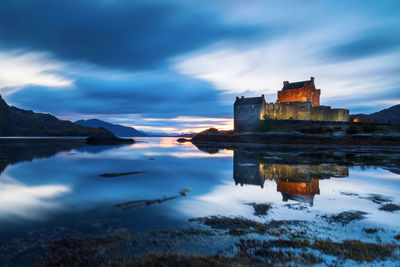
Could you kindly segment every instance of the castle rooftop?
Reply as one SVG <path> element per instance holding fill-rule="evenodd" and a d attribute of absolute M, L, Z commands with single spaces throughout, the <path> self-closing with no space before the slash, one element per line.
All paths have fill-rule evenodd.
<path fill-rule="evenodd" d="M 258 97 L 252 97 L 246 98 L 243 96 L 239 98 L 240 97 L 236 97 L 235 105 L 236 104 L 244 105 L 249 104 L 258 104 L 265 103 L 265 99 L 263 94 L 262 96 Z"/>
<path fill-rule="evenodd" d="M 290 83 L 288 81 L 284 81 L 283 83 L 284 85 L 282 89 L 283 90 L 297 89 L 302 88 L 308 86 L 312 88 L 315 88 L 314 81 L 314 77 L 310 77 L 312 78 L 309 80 L 296 82 Z"/>

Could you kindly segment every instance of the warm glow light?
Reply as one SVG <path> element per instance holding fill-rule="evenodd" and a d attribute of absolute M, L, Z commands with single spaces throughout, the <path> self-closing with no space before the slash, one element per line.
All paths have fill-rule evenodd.
<path fill-rule="evenodd" d="M 205 130 L 209 128 L 216 128 L 220 130 L 233 130 L 233 119 L 223 118 L 194 117 L 177 117 L 169 119 L 157 118 L 148 118 L 142 119 L 142 121 L 151 122 L 164 121 L 167 125 L 169 121 L 174 124 L 181 123 L 174 127 L 162 127 L 143 125 L 124 125 L 126 126 L 133 127 L 138 130 L 148 132 L 154 132 L 177 133 L 197 133 Z"/>

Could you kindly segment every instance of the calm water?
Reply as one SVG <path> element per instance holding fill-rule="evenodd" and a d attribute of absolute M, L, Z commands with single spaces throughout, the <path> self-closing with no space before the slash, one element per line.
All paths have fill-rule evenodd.
<path fill-rule="evenodd" d="M 400 175 L 381 168 L 363 168 L 355 166 L 343 166 L 324 164 L 313 165 L 299 159 L 295 164 L 281 163 L 282 159 L 278 157 L 260 157 L 243 150 L 212 150 L 208 152 L 200 150 L 190 143 L 178 144 L 175 138 L 137 138 L 138 142 L 132 145 L 113 147 L 94 147 L 76 144 L 72 141 L 51 140 L 47 143 L 39 140 L 1 140 L 0 159 L 0 233 L 2 241 L 24 235 L 38 229 L 50 231 L 60 228 L 77 227 L 81 229 L 119 225 L 137 231 L 153 229 L 175 228 L 187 224 L 189 218 L 213 215 L 242 216 L 255 220 L 266 220 L 254 215 L 252 207 L 244 203 L 272 203 L 273 211 L 269 217 L 278 220 L 317 220 L 321 216 L 348 210 L 360 210 L 368 213 L 367 218 L 359 223 L 363 226 L 372 226 L 399 231 L 400 213 L 379 210 L 379 205 L 367 198 L 372 193 L 392 198 L 392 203 L 400 203 Z M 124 210 L 113 205 L 128 201 L 176 196 L 182 188 L 190 188 L 190 192 L 173 200 L 128 210 Z M 105 173 L 118 173 L 139 171 L 144 173 L 108 178 L 100 177 Z"/>

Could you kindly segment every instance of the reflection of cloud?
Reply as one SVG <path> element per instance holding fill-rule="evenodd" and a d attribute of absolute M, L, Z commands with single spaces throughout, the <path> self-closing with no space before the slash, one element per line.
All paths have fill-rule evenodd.
<path fill-rule="evenodd" d="M 281 194 L 276 191 L 275 183 L 271 181 L 267 181 L 267 186 L 263 189 L 257 186 L 243 186 L 245 187 L 235 186 L 233 181 L 228 181 L 220 185 L 214 187 L 209 193 L 181 201 L 178 209 L 183 213 L 191 217 L 197 217 L 214 215 L 229 216 L 244 216 L 247 218 L 251 218 L 252 209 L 248 206 L 243 203 L 252 202 L 262 203 L 270 201 L 277 203 L 281 202 Z"/>
<path fill-rule="evenodd" d="M 340 192 L 350 192 L 363 196 L 372 193 L 393 197 L 395 202 L 397 202 L 398 183 L 395 182 L 395 176 L 399 177 L 399 175 L 393 175 L 380 169 L 368 169 L 368 171 L 362 170 L 358 168 L 354 168 L 351 176 L 345 179 L 341 178 L 336 178 L 320 180 L 320 186 L 321 194 L 317 196 L 313 207 L 309 207 L 307 212 L 300 210 L 288 209 L 286 205 L 297 202 L 289 199 L 288 202 L 283 202 L 281 192 L 277 191 L 277 186 L 275 181 L 267 180 L 263 189 L 254 185 L 235 186 L 234 180 L 226 180 L 215 186 L 208 192 L 181 200 L 176 207 L 179 212 L 189 217 L 198 217 L 215 215 L 226 216 L 242 216 L 252 219 L 259 220 L 259 218 L 253 215 L 253 209 L 245 204 L 250 202 L 261 203 L 272 203 L 273 209 L 269 218 L 276 220 L 315 220 L 315 215 L 328 214 L 333 214 L 341 212 L 345 209 L 350 210 L 360 210 L 368 212 L 368 217 L 367 222 L 375 221 L 384 224 L 398 227 L 398 215 L 385 212 L 379 210 L 377 205 L 369 201 L 355 196 L 353 197 L 340 194 Z M 382 183 L 382 179 L 393 179 L 393 180 Z"/>
<path fill-rule="evenodd" d="M 227 150 L 222 150 L 217 153 L 213 154 L 212 154 L 199 151 L 197 152 L 187 152 L 183 151 L 177 152 L 148 152 L 143 154 L 143 155 L 150 156 L 170 156 L 178 158 L 231 158 L 233 155 L 233 151 Z"/>
<path fill-rule="evenodd" d="M 28 219 L 40 219 L 45 209 L 55 209 L 58 205 L 51 200 L 66 193 L 70 192 L 70 188 L 64 185 L 45 185 L 31 186 L 18 182 L 12 178 L 10 178 L 3 176 L 0 182 L 0 217 L 6 217 L 13 216 Z"/>

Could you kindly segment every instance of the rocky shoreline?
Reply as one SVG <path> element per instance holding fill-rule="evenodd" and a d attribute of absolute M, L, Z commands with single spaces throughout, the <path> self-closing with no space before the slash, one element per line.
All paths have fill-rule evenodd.
<path fill-rule="evenodd" d="M 198 134 L 190 140 L 185 140 L 191 142 L 194 144 L 217 143 L 236 144 L 270 144 L 305 145 L 325 145 L 344 146 L 396 146 L 400 147 L 400 135 L 396 133 L 394 134 L 306 134 L 295 132 L 286 133 L 282 132 L 268 133 L 235 133 L 231 131 L 219 131 L 216 129 L 209 129 Z M 186 141 L 181 139 L 179 142 Z"/>

